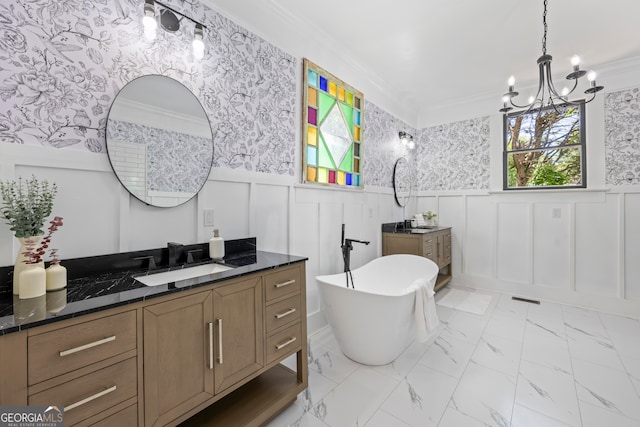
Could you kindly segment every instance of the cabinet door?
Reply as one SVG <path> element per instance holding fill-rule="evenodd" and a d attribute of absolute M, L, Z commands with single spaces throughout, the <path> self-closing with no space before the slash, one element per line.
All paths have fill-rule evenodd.
<path fill-rule="evenodd" d="M 383 255 L 400 254 L 411 254 L 421 256 L 423 256 L 423 251 L 421 247 L 422 243 L 421 240 L 421 236 L 417 234 L 413 235 L 405 234 L 387 233 L 383 233 L 383 250 L 382 248 Z"/>
<path fill-rule="evenodd" d="M 164 425 L 213 396 L 213 367 L 211 363 L 214 355 L 210 351 L 212 344 L 210 333 L 213 327 L 213 307 L 211 291 L 206 291 L 144 308 L 144 381 L 145 403 L 145 426 Z"/>
<path fill-rule="evenodd" d="M 258 277 L 213 289 L 214 299 L 215 335 L 215 392 L 218 393 L 250 375 L 264 366 L 264 343 L 262 280 Z"/>

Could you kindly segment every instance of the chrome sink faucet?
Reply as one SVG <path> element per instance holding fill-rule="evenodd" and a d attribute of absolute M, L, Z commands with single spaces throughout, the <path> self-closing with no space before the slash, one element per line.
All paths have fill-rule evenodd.
<path fill-rule="evenodd" d="M 169 242 L 167 243 L 168 253 L 168 263 L 169 267 L 175 266 L 179 257 L 180 257 L 183 246 L 182 244 L 173 242 Z"/>

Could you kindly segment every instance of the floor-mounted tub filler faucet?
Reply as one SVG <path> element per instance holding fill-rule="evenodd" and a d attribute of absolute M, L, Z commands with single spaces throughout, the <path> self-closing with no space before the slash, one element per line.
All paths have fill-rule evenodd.
<path fill-rule="evenodd" d="M 359 243 L 367 245 L 371 242 L 354 239 L 345 238 L 345 224 L 342 224 L 341 246 L 344 264 L 344 270 L 346 278 L 346 283 L 347 289 L 349 286 L 349 278 L 351 281 L 351 288 L 355 289 L 350 267 L 350 253 L 353 248 L 352 243 Z"/>

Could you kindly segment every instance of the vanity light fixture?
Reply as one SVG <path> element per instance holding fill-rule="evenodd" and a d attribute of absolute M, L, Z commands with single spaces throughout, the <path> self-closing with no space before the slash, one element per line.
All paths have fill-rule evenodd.
<path fill-rule="evenodd" d="M 508 81 L 508 91 L 502 96 L 503 106 L 499 111 L 506 114 L 515 107 L 524 110 L 516 115 L 520 116 L 526 114 L 534 108 L 542 110 L 543 108 L 550 107 L 557 111 L 557 106 L 566 104 L 575 105 L 591 102 L 595 97 L 597 92 L 601 91 L 605 87 L 597 85 L 595 80 L 596 76 L 594 71 L 587 72 L 579 68 L 580 58 L 575 54 L 571 60 L 573 67 L 573 72 L 567 75 L 566 79 L 573 82 L 573 87 L 570 89 L 566 87 L 559 92 L 552 81 L 551 66 L 552 56 L 547 53 L 546 45 L 547 37 L 547 23 L 546 21 L 548 0 L 544 0 L 543 26 L 544 32 L 542 43 L 542 55 L 538 58 L 537 62 L 539 69 L 539 78 L 538 87 L 536 95 L 529 98 L 527 105 L 518 105 L 513 102 L 513 98 L 520 93 L 514 90 L 515 79 L 512 75 Z M 587 95 L 591 95 L 590 99 L 586 100 L 571 101 L 567 98 L 576 90 L 578 84 L 578 80 L 586 74 L 591 86 L 583 92 Z"/>
<path fill-rule="evenodd" d="M 415 148 L 415 144 L 413 136 L 404 131 L 400 131 L 399 134 L 400 142 L 407 147 L 407 148 L 411 150 Z"/>
<path fill-rule="evenodd" d="M 150 41 L 155 39 L 158 24 L 155 12 L 155 5 L 157 4 L 163 8 L 159 10 L 160 20 L 160 25 L 165 31 L 174 33 L 180 29 L 180 23 L 184 17 L 195 24 L 194 36 L 192 44 L 194 57 L 201 60 L 204 56 L 205 45 L 203 40 L 204 38 L 204 31 L 205 25 L 189 17 L 167 5 L 157 0 L 145 0 L 144 5 L 144 13 L 142 21 L 145 37 Z"/>

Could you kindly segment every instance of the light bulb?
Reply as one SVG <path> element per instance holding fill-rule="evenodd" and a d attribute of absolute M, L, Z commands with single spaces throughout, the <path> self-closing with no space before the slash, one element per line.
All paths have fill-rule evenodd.
<path fill-rule="evenodd" d="M 150 41 L 154 40 L 156 36 L 157 22 L 155 18 L 154 0 L 145 0 L 143 11 L 143 16 L 142 21 L 144 34 L 146 39 Z"/>
<path fill-rule="evenodd" d="M 506 104 L 509 100 L 510 98 L 507 96 L 503 96 L 502 99 L 503 103 L 505 103 Z"/>
<path fill-rule="evenodd" d="M 410 150 L 411 148 L 411 150 L 415 148 L 415 142 L 412 140 L 410 140 L 407 145 Z"/>
<path fill-rule="evenodd" d="M 594 82 L 596 78 L 596 74 L 595 71 L 592 70 L 591 72 L 590 70 L 587 76 L 587 77 L 590 82 Z"/>
<path fill-rule="evenodd" d="M 155 39 L 156 35 L 157 23 L 153 15 L 149 16 L 146 13 L 142 20 L 144 33 L 146 39 L 151 41 Z"/>
<path fill-rule="evenodd" d="M 193 54 L 196 59 L 202 59 L 204 56 L 204 52 L 205 46 L 203 40 L 203 26 L 200 24 L 196 24 L 194 32 L 194 38 L 192 44 L 193 50 Z"/>
<path fill-rule="evenodd" d="M 204 49 L 205 47 L 203 41 L 199 39 L 194 39 L 192 43 L 193 50 L 193 54 L 196 59 L 202 59 L 204 56 Z"/>
<path fill-rule="evenodd" d="M 580 59 L 578 55 L 573 55 L 571 59 L 571 63 L 574 67 L 579 65 L 580 61 Z"/>
<path fill-rule="evenodd" d="M 566 87 L 565 86 L 562 90 L 561 95 L 563 96 L 567 96 L 569 93 L 569 89 Z"/>
<path fill-rule="evenodd" d="M 514 86 L 515 82 L 515 78 L 512 74 L 512 76 L 510 76 L 508 80 L 508 84 L 510 87 Z"/>
<path fill-rule="evenodd" d="M 532 104 L 535 100 L 534 96 L 530 96 L 528 99 L 528 104 Z"/>

